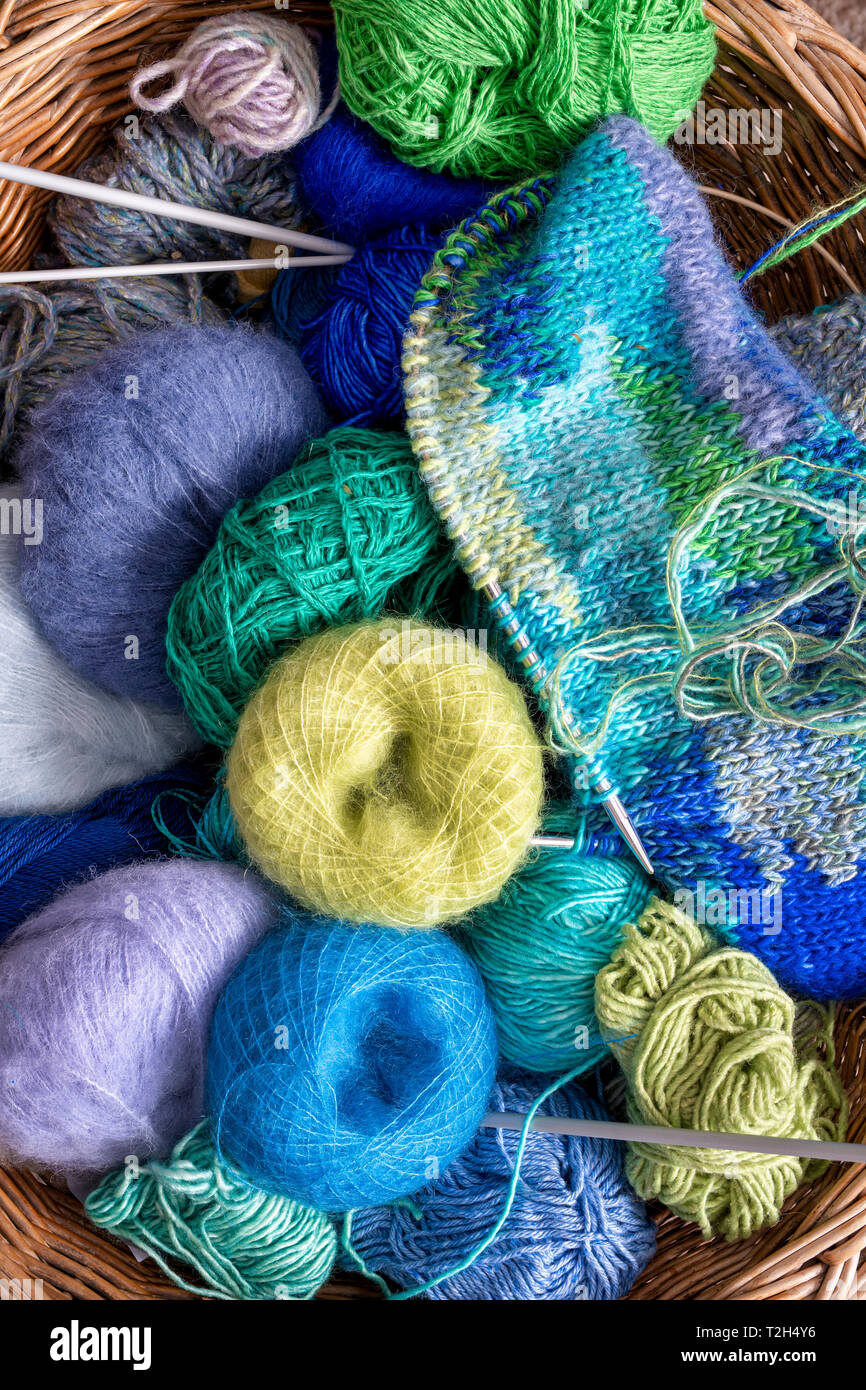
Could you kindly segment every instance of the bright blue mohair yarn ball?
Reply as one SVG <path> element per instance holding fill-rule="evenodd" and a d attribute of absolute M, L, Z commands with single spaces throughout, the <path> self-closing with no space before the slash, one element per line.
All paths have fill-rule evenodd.
<path fill-rule="evenodd" d="M 495 1028 L 479 977 L 472 963 L 444 933 L 435 930 L 405 933 L 392 929 L 324 922 L 287 906 L 277 925 L 237 968 L 218 1002 L 212 1025 L 207 1074 L 208 1106 L 220 1155 L 264 1190 L 282 1193 L 329 1213 L 389 1201 L 421 1187 L 431 1171 L 443 1170 L 469 1143 L 485 1112 L 496 1064 Z"/>
<path fill-rule="evenodd" d="M 612 1142 L 534 1131 L 528 1137 L 513 1207 L 496 1239 L 465 1269 L 431 1288 L 426 1297 L 442 1300 L 617 1300 L 628 1291 L 655 1251 L 655 1225 L 625 1179 L 623 1145 Z M 491 1230 L 504 1207 L 519 1140 L 519 1131 L 481 1128 L 463 1154 L 404 1205 L 381 1206 L 353 1215 L 351 1242 L 368 1267 L 402 1289 L 412 1289 L 444 1273 L 469 1256 Z M 550 1079 L 509 1070 L 496 1082 L 488 1109 L 525 1111 Z M 551 1095 L 539 1108 L 542 1115 L 609 1119 L 605 1109 L 573 1082 Z"/>
<path fill-rule="evenodd" d="M 21 593 L 47 640 L 76 670 L 107 690 L 170 708 L 181 708 L 181 699 L 165 671 L 165 638 L 168 610 L 178 588 L 197 568 L 212 543 L 223 516 L 242 497 L 251 496 L 289 467 L 303 442 L 327 429 L 328 420 L 296 352 L 271 334 L 229 325 L 175 327 L 143 334 L 107 349 L 93 365 L 71 376 L 33 416 L 19 456 L 23 495 L 43 500 L 42 544 L 21 547 Z"/>
<path fill-rule="evenodd" d="M 0 818 L 0 940 L 17 925 L 51 901 L 63 888 L 121 865 L 167 855 L 169 844 L 150 813 L 156 798 L 165 825 L 174 835 L 189 834 L 191 811 L 190 796 L 206 797 L 209 779 L 195 764 L 189 763 L 122 787 L 110 789 L 82 808 L 66 813 Z"/>
<path fill-rule="evenodd" d="M 335 420 L 368 427 L 387 427 L 403 419 L 401 352 L 414 297 L 443 239 L 420 224 L 388 232 L 373 240 L 358 243 L 355 254 L 322 293 L 323 303 L 306 317 L 297 301 L 299 292 L 295 276 L 309 272 L 281 271 L 272 291 L 272 308 L 276 322 L 289 324 L 297 318 L 300 357 Z"/>

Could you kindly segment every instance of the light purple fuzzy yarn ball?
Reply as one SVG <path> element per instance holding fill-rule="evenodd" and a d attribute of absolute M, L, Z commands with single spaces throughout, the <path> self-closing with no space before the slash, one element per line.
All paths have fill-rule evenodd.
<path fill-rule="evenodd" d="M 47 639 L 77 671 L 109 691 L 173 709 L 183 706 L 164 668 L 167 613 L 177 589 L 199 567 L 226 512 L 241 498 L 255 495 L 269 480 L 288 469 L 304 442 L 327 429 L 327 418 L 296 352 L 272 335 L 238 326 L 186 326 L 154 331 L 107 349 L 94 364 L 71 377 L 33 417 L 18 460 L 24 494 L 43 501 L 42 544 L 21 547 L 21 593 Z"/>
<path fill-rule="evenodd" d="M 137 74 L 130 87 L 133 102 L 151 112 L 165 112 L 181 100 L 196 123 L 207 128 L 218 144 L 234 147 L 251 157 L 289 149 L 323 124 L 337 103 L 336 91 L 322 112 L 317 47 L 302 27 L 271 15 L 244 12 L 215 16 L 197 27 L 174 57 L 151 65 Z M 165 77 L 173 78 L 169 89 L 147 96 L 144 86 Z"/>
<path fill-rule="evenodd" d="M 105 1172 L 134 1154 L 140 1161 L 165 1154 L 201 1118 L 207 1037 L 215 1002 L 229 974 L 273 923 L 277 908 L 272 890 L 254 875 L 234 865 L 178 859 L 132 865 L 108 872 L 65 892 L 15 930 L 0 951 L 0 1161 L 88 1179 Z"/>

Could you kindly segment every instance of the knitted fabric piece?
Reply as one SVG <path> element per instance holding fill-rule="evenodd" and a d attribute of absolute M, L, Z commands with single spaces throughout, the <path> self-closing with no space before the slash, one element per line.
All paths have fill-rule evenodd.
<path fill-rule="evenodd" d="M 713 902 L 705 922 L 759 955 L 785 985 L 821 998 L 861 995 L 866 989 L 866 807 L 862 788 L 866 746 L 844 713 L 859 698 L 857 566 L 845 564 L 831 519 L 866 460 L 866 450 L 818 398 L 747 307 L 713 240 L 710 221 L 691 179 L 635 122 L 618 116 L 587 137 L 559 175 L 539 178 L 498 196 L 453 233 L 420 286 L 404 347 L 407 427 L 427 484 L 474 586 L 498 579 L 554 681 L 547 688 L 578 733 L 577 744 L 603 767 L 620 791 L 661 877 L 688 902 Z M 828 570 L 835 574 L 808 603 L 797 598 L 805 582 Z M 688 517 L 695 525 L 668 573 L 668 554 Z M 605 826 L 596 804 L 588 812 L 590 829 Z M 676 629 L 671 595 L 678 589 L 681 626 Z M 793 650 L 811 657 L 808 667 L 790 659 Z M 703 663 L 690 669 L 685 651 Z"/>
<path fill-rule="evenodd" d="M 773 338 L 807 376 L 838 418 L 866 443 L 866 354 L 863 349 L 866 332 L 866 295 L 850 294 L 836 303 L 816 309 L 811 314 L 786 316 L 770 329 Z"/>

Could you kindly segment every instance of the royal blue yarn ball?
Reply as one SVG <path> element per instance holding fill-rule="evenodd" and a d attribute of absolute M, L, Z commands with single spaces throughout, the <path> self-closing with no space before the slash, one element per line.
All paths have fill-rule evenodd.
<path fill-rule="evenodd" d="M 625 1179 L 623 1146 L 614 1142 L 534 1131 L 528 1137 L 513 1207 L 496 1239 L 465 1269 L 434 1286 L 426 1296 L 441 1300 L 617 1300 L 628 1291 L 655 1251 L 655 1225 Z M 489 1233 L 503 1210 L 516 1159 L 519 1132 L 483 1127 L 460 1156 L 407 1203 L 357 1212 L 353 1218 L 350 1241 L 367 1266 L 401 1289 L 414 1289 L 465 1261 Z M 488 1109 L 525 1112 L 548 1080 L 511 1068 L 496 1082 Z M 548 1097 L 539 1113 L 559 1117 L 609 1118 L 604 1108 L 573 1082 Z"/>
<path fill-rule="evenodd" d="M 167 614 L 177 588 L 195 571 L 212 543 L 223 516 L 239 498 L 256 494 L 267 481 L 288 469 L 303 442 L 327 429 L 328 420 L 296 352 L 273 335 L 237 326 L 185 326 L 145 333 L 108 349 L 93 365 L 71 376 L 33 416 L 19 459 L 24 495 L 43 500 L 43 543 L 21 547 L 21 592 L 48 641 L 77 671 L 105 689 L 172 709 L 182 703 L 164 668 Z"/>
<path fill-rule="evenodd" d="M 277 925 L 238 967 L 223 992 L 214 1014 L 208 1059 L 207 1096 L 219 1154 L 264 1190 L 283 1193 L 318 1209 L 333 1212 L 390 1201 L 420 1187 L 432 1171 L 443 1170 L 468 1144 L 483 1116 L 495 1072 L 496 1046 L 494 1021 L 475 967 L 448 936 L 438 931 L 406 933 L 391 929 L 324 922 L 287 906 Z"/>
<path fill-rule="evenodd" d="M 324 297 L 325 303 L 300 324 L 300 356 L 330 413 L 337 421 L 375 428 L 399 422 L 403 415 L 401 352 L 414 297 L 442 239 L 421 225 L 399 229 L 357 246 L 354 257 L 341 269 Z M 289 281 L 296 272 L 282 271 L 272 291 L 274 318 L 288 321 L 291 313 L 283 299 L 298 294 Z"/>
<path fill-rule="evenodd" d="M 190 831 L 192 798 L 206 797 L 209 780 L 197 765 L 189 763 L 130 785 L 113 788 L 80 809 L 64 814 L 23 816 L 0 819 L 0 940 L 21 922 L 51 901 L 60 891 L 82 880 L 135 861 L 167 856 L 169 844 L 150 812 L 156 799 L 166 829 L 179 836 Z"/>
<path fill-rule="evenodd" d="M 416 222 L 423 222 L 440 231 L 454 227 L 485 205 L 492 193 L 505 185 L 477 180 L 461 180 L 403 164 L 366 124 L 356 119 L 341 103 L 329 121 L 294 150 L 300 203 L 329 234 L 352 243 Z"/>

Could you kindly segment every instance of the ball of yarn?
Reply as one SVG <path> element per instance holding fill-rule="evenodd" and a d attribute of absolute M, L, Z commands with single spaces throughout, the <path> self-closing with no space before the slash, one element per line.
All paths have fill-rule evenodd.
<path fill-rule="evenodd" d="M 85 805 L 105 791 L 168 768 L 199 744 L 187 717 L 107 693 L 76 674 L 43 638 L 21 596 L 18 569 L 20 543 L 25 555 L 41 546 L 34 543 L 44 523 L 38 497 L 22 496 L 22 488 L 8 486 L 0 491 L 0 594 L 0 816 L 11 817 L 70 811 Z"/>
<path fill-rule="evenodd" d="M 275 665 L 244 711 L 227 763 L 227 789 L 238 832 L 253 862 L 306 906 L 348 921 L 423 928 L 454 919 L 496 896 L 525 855 L 538 818 L 542 789 L 542 753 L 520 691 L 484 653 L 456 635 L 414 622 L 385 619 L 313 635 Z"/>
<path fill-rule="evenodd" d="M 756 957 L 734 948 L 715 948 L 710 936 L 676 908 L 654 899 L 596 980 L 596 1010 L 600 1023 L 622 1040 L 611 1045 L 625 1072 L 632 1120 L 702 1130 L 823 1140 L 844 1139 L 848 1104 L 839 1077 L 795 1023 L 795 1004 Z M 626 1171 L 635 1190 L 646 1199 L 658 1198 L 683 1219 L 698 1222 L 706 1236 L 716 1232 L 736 1240 L 778 1220 L 785 1197 L 825 1167 L 796 1157 L 630 1143 Z"/>
<path fill-rule="evenodd" d="M 565 1072 L 579 1067 L 589 1071 L 608 1053 L 594 1011 L 595 978 L 621 941 L 625 924 L 638 918 L 652 895 L 649 881 L 634 859 L 583 855 L 576 851 L 541 849 L 509 880 L 498 899 L 474 913 L 460 939 L 480 971 L 496 1019 L 501 1056 L 532 1071 Z M 565 809 L 545 816 L 546 832 L 574 833 L 577 813 Z"/>
<path fill-rule="evenodd" d="M 114 132 L 114 141 L 79 166 L 75 176 L 113 187 L 235 215 L 286 228 L 298 227 L 299 215 L 292 172 L 280 155 L 253 158 L 219 145 L 187 116 L 169 114 L 156 119 L 142 119 L 133 130 L 128 121 Z M 61 195 L 53 201 L 48 220 L 53 239 L 70 265 L 99 265 L 154 261 L 247 258 L 247 239 L 239 234 Z"/>
<path fill-rule="evenodd" d="M 65 886 L 127 863 L 166 855 L 166 839 L 150 810 L 157 803 L 161 819 L 169 832 L 179 836 L 189 828 L 192 806 L 198 794 L 204 796 L 207 780 L 194 764 L 185 764 L 165 773 L 107 791 L 81 809 L 64 814 L 19 816 L 0 819 L 0 938 L 46 904 Z"/>
<path fill-rule="evenodd" d="M 0 381 L 3 391 L 3 412 L 0 424 L 0 461 L 9 451 L 15 431 L 35 407 L 44 402 L 69 373 L 92 362 L 106 346 L 149 329 L 182 322 L 219 323 L 224 315 L 201 291 L 198 276 L 186 276 L 173 280 L 163 276 L 44 286 L 16 285 L 0 286 Z"/>
<path fill-rule="evenodd" d="M 44 537 L 41 544 L 22 548 L 21 591 L 48 639 L 75 669 L 109 690 L 173 708 L 181 701 L 165 670 L 165 640 L 168 611 L 177 588 L 196 569 L 212 543 L 224 514 L 235 502 L 286 469 L 305 440 L 325 428 L 327 420 L 295 352 L 267 334 L 228 326 L 168 328 L 108 349 L 91 367 L 73 377 L 35 414 L 18 463 L 26 491 L 44 501 Z"/>
<path fill-rule="evenodd" d="M 339 96 L 336 92 L 322 112 L 317 49 L 303 28 L 273 16 L 255 13 L 236 12 L 216 16 L 196 27 L 174 58 L 152 64 L 138 73 L 129 88 L 133 102 L 150 112 L 164 112 L 180 101 L 199 125 L 206 127 L 219 145 L 233 146 L 252 158 L 290 148 L 327 120 Z M 166 75 L 174 78 L 170 87 L 156 96 L 146 96 L 141 88 Z"/>
<path fill-rule="evenodd" d="M 483 206 L 500 185 L 490 180 L 458 180 L 401 162 L 367 125 L 356 119 L 341 102 L 330 121 L 300 145 L 295 154 L 299 201 L 332 236 L 353 243 L 420 222 L 439 232 L 455 226 Z"/>
<path fill-rule="evenodd" d="M 659 141 L 665 141 L 693 107 L 713 69 L 715 53 L 714 29 L 703 15 L 702 0 L 565 0 L 553 6 L 534 0 L 483 0 L 469 7 L 454 0 L 431 6 L 424 0 L 334 0 L 341 92 L 350 109 L 374 128 L 407 163 L 464 176 L 534 175 L 555 166 L 601 116 L 620 113 L 637 117 Z"/>
<path fill-rule="evenodd" d="M 271 892 L 254 876 L 233 865 L 174 860 L 124 866 L 70 889 L 14 930 L 0 951 L 0 1150 L 3 1161 L 68 1173 L 102 1173 L 132 1155 L 141 1160 L 168 1153 L 176 1141 L 201 1119 L 207 1034 L 215 1001 L 231 970 L 273 922 L 276 910 Z"/>
<path fill-rule="evenodd" d="M 625 1179 L 621 1144 L 533 1130 L 528 1136 L 514 1201 L 504 1225 L 490 1245 L 463 1269 L 433 1286 L 425 1296 L 440 1300 L 614 1300 L 624 1295 L 655 1252 L 655 1227 Z M 407 1290 L 440 1276 L 471 1256 L 494 1226 L 504 1208 L 515 1165 L 520 1132 L 481 1127 L 465 1150 L 408 1202 L 356 1212 L 351 1222 L 351 1244 L 367 1267 Z M 493 1086 L 489 1110 L 526 1112 L 541 1088 L 539 1079 L 508 1070 Z M 572 1082 L 543 1101 L 538 1113 L 557 1117 L 609 1119 L 605 1109 Z"/>
<path fill-rule="evenodd" d="M 291 470 L 267 485 L 254 499 L 238 503 L 224 518 L 213 545 L 197 571 L 177 592 L 168 619 L 167 668 L 195 725 L 207 740 L 226 748 L 233 739 L 244 707 L 270 665 L 292 643 L 326 627 L 378 616 L 397 583 L 408 578 L 402 594 L 409 611 L 434 606 L 437 596 L 455 580 L 457 564 L 422 486 L 406 436 L 346 428 L 332 431 L 306 448 Z"/>
<path fill-rule="evenodd" d="M 321 309 L 300 326 L 300 356 L 335 420 L 352 420 L 355 424 L 377 426 L 401 420 L 403 413 L 401 357 L 403 336 L 407 327 L 415 294 L 442 240 L 422 225 L 401 228 L 358 246 L 352 259 L 341 267 Z M 271 295 L 276 319 L 287 317 L 281 300 L 293 271 L 282 271 Z"/>
<path fill-rule="evenodd" d="M 459 948 L 443 933 L 407 933 L 318 921 L 284 907 L 277 930 L 267 935 L 237 968 L 215 1007 L 207 1067 L 207 1098 L 219 1156 L 265 1190 L 281 1192 L 324 1211 L 339 1211 L 386 1201 L 419 1188 L 431 1171 L 444 1169 L 467 1144 L 484 1114 L 496 1064 L 495 1026 L 477 972 Z"/>
<path fill-rule="evenodd" d="M 169 1161 L 154 1161 L 132 1172 L 128 1166 L 108 1174 L 84 1204 L 90 1220 L 148 1253 L 179 1286 L 196 1293 L 233 1300 L 310 1299 L 328 1279 L 335 1260 L 337 1236 L 328 1217 L 285 1196 L 266 1194 L 226 1168 L 215 1154 L 208 1121 L 204 1121 L 177 1143 Z M 192 1265 L 205 1287 L 190 1285 L 182 1267 Z"/>

